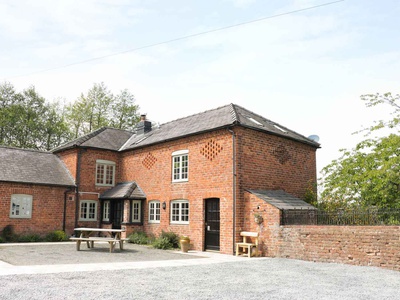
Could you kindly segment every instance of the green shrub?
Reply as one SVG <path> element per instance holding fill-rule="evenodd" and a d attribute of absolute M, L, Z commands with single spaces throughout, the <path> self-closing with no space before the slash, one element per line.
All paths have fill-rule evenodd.
<path fill-rule="evenodd" d="M 3 238 L 4 242 L 12 242 L 16 241 L 17 237 L 14 232 L 14 229 L 12 225 L 7 225 L 3 228 L 1 236 Z"/>
<path fill-rule="evenodd" d="M 5 241 L 0 235 L 0 243 L 5 243 Z"/>
<path fill-rule="evenodd" d="M 162 231 L 160 235 L 161 238 L 167 238 L 172 246 L 172 248 L 179 248 L 179 236 L 173 232 L 168 232 Z"/>
<path fill-rule="evenodd" d="M 138 231 L 133 233 L 127 238 L 129 238 L 129 242 L 135 244 L 145 245 L 149 243 L 149 239 L 146 233 L 141 231 Z"/>
<path fill-rule="evenodd" d="M 152 244 L 153 247 L 157 249 L 167 250 L 168 249 L 172 249 L 173 247 L 172 243 L 170 242 L 169 238 L 165 237 L 158 237 L 160 238 L 156 238 Z"/>
<path fill-rule="evenodd" d="M 28 234 L 19 236 L 17 239 L 18 242 L 39 242 L 43 241 L 42 237 L 40 235 L 32 233 L 33 234 Z"/>
<path fill-rule="evenodd" d="M 68 237 L 64 231 L 60 230 L 56 230 L 46 235 L 45 240 L 45 241 L 50 242 L 56 242 L 67 241 L 68 239 Z"/>

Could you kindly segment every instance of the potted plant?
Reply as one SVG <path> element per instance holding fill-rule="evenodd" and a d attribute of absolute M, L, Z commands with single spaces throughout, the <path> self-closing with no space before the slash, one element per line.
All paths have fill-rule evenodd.
<path fill-rule="evenodd" d="M 260 224 L 263 222 L 263 218 L 261 214 L 255 213 L 254 216 L 255 223 Z"/>

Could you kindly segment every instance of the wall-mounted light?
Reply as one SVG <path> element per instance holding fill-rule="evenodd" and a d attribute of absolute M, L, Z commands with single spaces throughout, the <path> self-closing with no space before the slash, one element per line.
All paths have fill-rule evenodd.
<path fill-rule="evenodd" d="M 164 211 L 166 208 L 166 203 L 165 201 L 162 203 L 162 207 Z"/>

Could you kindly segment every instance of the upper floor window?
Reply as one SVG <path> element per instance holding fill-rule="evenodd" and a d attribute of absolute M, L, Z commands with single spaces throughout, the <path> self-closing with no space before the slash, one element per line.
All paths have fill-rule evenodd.
<path fill-rule="evenodd" d="M 188 181 L 188 166 L 189 168 L 188 155 L 189 151 L 187 150 L 179 150 L 181 151 L 176 151 L 172 153 L 172 181 L 176 182 L 183 181 Z"/>
<path fill-rule="evenodd" d="M 91 200 L 84 200 L 80 201 L 80 220 L 83 221 L 96 221 L 97 219 L 97 201 Z"/>
<path fill-rule="evenodd" d="M 160 223 L 160 201 L 150 201 L 149 204 L 149 223 Z"/>
<path fill-rule="evenodd" d="M 103 160 L 97 160 L 96 163 L 96 185 L 111 186 L 115 185 L 114 184 L 115 176 L 115 163 L 111 161 Z"/>
<path fill-rule="evenodd" d="M 10 217 L 11 218 L 31 218 L 32 214 L 32 199 L 33 199 L 32 195 L 18 194 L 14 194 L 11 196 Z"/>
<path fill-rule="evenodd" d="M 185 200 L 175 200 L 171 202 L 171 224 L 188 224 L 189 222 L 189 201 Z"/>

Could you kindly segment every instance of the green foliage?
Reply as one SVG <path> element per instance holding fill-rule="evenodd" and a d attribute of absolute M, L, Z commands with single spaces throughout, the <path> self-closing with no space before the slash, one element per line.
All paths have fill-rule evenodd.
<path fill-rule="evenodd" d="M 17 242 L 21 242 L 25 243 L 30 242 L 42 242 L 43 240 L 43 239 L 40 235 L 32 233 L 30 234 L 29 234 L 18 236 L 17 241 Z"/>
<path fill-rule="evenodd" d="M 14 232 L 14 229 L 12 225 L 7 225 L 3 228 L 1 236 L 3 238 L 4 242 L 12 242 L 16 240 L 16 236 Z"/>
<path fill-rule="evenodd" d="M 146 233 L 141 231 L 138 231 L 133 233 L 127 238 L 129 238 L 129 242 L 134 244 L 145 245 L 149 244 L 149 238 Z"/>
<path fill-rule="evenodd" d="M 317 197 L 316 189 L 317 191 L 316 183 L 314 183 L 310 181 L 308 184 L 308 186 L 305 193 L 304 198 L 303 200 L 308 203 L 314 206 L 318 206 Z"/>
<path fill-rule="evenodd" d="M 153 247 L 157 249 L 168 250 L 168 249 L 172 249 L 173 247 L 172 243 L 170 242 L 169 238 L 165 237 L 158 237 L 152 244 Z"/>
<path fill-rule="evenodd" d="M 172 232 L 168 232 L 162 231 L 159 237 L 154 240 L 152 244 L 153 247 L 157 249 L 162 249 L 164 250 L 178 248 L 179 246 L 179 236 L 176 234 Z"/>
<path fill-rule="evenodd" d="M 0 236 L 0 243 L 5 243 L 5 239 L 4 241 L 3 237 Z"/>
<path fill-rule="evenodd" d="M 30 87 L 24 90 L 20 93 L 16 91 L 12 85 L 8 83 L 0 84 L 0 144 L 22 148 L 28 148 L 40 150 L 48 150 L 57 146 L 69 139 L 71 135 L 64 119 L 58 103 L 50 104 L 42 97 L 37 93 L 34 87 Z"/>
<path fill-rule="evenodd" d="M 45 240 L 45 241 L 50 242 L 58 242 L 67 241 L 68 239 L 68 237 L 64 231 L 60 230 L 56 230 L 46 235 Z"/>
<path fill-rule="evenodd" d="M 123 129 L 132 130 L 139 120 L 139 116 L 138 112 L 139 106 L 134 104 L 135 100 L 134 96 L 126 89 L 119 94 L 115 96 L 108 89 L 103 82 L 95 85 L 85 94 L 82 94 L 75 102 L 68 107 L 67 114 L 68 122 L 73 129 L 75 137 L 91 132 L 105 126 Z"/>
<path fill-rule="evenodd" d="M 384 128 L 394 128 L 396 132 L 383 137 L 369 138 L 359 143 L 351 150 L 342 150 L 342 156 L 338 159 L 332 162 L 322 170 L 322 185 L 323 189 L 319 206 L 326 210 L 349 207 L 360 208 L 364 208 L 373 206 L 380 208 L 400 208 L 400 136 L 397 128 L 400 118 L 400 106 L 396 103 L 400 101 L 400 95 L 394 97 L 390 93 L 382 95 L 369 95 L 363 96 L 363 100 L 367 102 L 367 107 L 374 107 L 380 104 L 390 104 L 394 110 L 392 114 L 394 118 L 388 121 L 377 121 L 375 125 L 369 128 L 367 135 L 374 131 Z"/>
<path fill-rule="evenodd" d="M 138 107 L 135 103 L 135 98 L 128 90 L 124 90 L 115 97 L 103 83 L 95 84 L 86 94 L 82 94 L 78 99 L 67 107 L 58 102 L 50 103 L 37 92 L 34 87 L 30 87 L 18 93 L 10 83 L 2 83 L 0 87 L 0 145 L 41 150 L 50 150 L 74 138 L 105 126 L 109 126 L 121 129 L 132 130 L 139 120 Z"/>
<path fill-rule="evenodd" d="M 172 248 L 178 248 L 179 246 L 179 236 L 175 233 L 170 231 L 168 232 L 162 231 L 160 235 L 161 238 L 167 238 L 171 244 L 172 246 Z"/>

